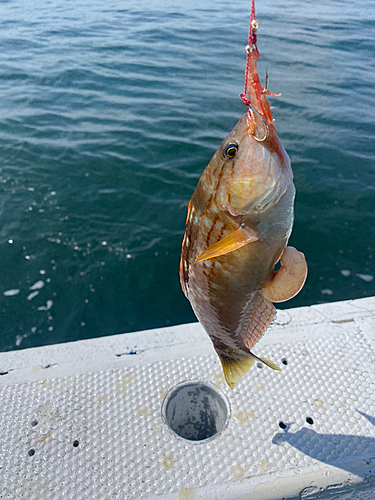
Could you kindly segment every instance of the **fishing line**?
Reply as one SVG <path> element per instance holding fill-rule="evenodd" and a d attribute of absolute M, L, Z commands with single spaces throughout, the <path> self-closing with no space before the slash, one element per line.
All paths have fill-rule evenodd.
<path fill-rule="evenodd" d="M 251 8 L 249 30 L 248 44 L 245 48 L 247 55 L 245 74 L 245 78 L 244 91 L 240 96 L 241 100 L 247 108 L 249 114 L 254 116 L 253 117 L 255 121 L 255 115 L 258 115 L 262 121 L 265 127 L 265 133 L 263 137 L 259 138 L 253 135 L 254 139 L 258 141 L 258 142 L 262 142 L 266 140 L 269 134 L 269 129 L 267 123 L 261 114 L 252 106 L 250 101 L 247 96 L 247 90 L 248 80 L 250 68 L 250 53 L 255 52 L 256 54 L 255 59 L 261 58 L 260 57 L 256 43 L 257 43 L 257 33 L 256 31 L 259 26 L 255 16 L 255 0 L 252 0 L 251 4 Z"/>
<path fill-rule="evenodd" d="M 248 44 L 245 48 L 247 54 L 245 74 L 244 92 L 240 96 L 241 100 L 248 109 L 250 105 L 252 109 L 253 109 L 247 96 L 247 85 L 249 72 L 250 60 L 250 56 L 251 52 L 255 51 L 258 59 L 260 56 L 256 45 L 257 39 L 257 35 L 256 31 L 258 27 L 258 23 L 255 16 L 255 0 L 251 0 L 251 9 L 249 29 Z"/>
<path fill-rule="evenodd" d="M 249 78 L 250 72 L 257 75 L 256 62 L 260 55 L 257 46 L 257 30 L 259 25 L 256 19 L 255 12 L 255 0 L 251 0 L 251 7 L 249 28 L 248 45 L 244 48 L 247 54 L 245 76 L 244 92 L 240 96 L 241 100 L 247 108 L 249 115 L 253 118 L 254 122 L 257 115 L 263 123 L 265 130 L 264 136 L 260 139 L 253 134 L 254 139 L 261 143 L 266 140 L 269 134 L 269 128 L 266 120 L 263 115 L 264 111 L 261 102 L 257 103 L 260 105 L 262 113 L 257 110 L 251 103 L 247 95 L 248 94 Z M 264 88 L 259 93 L 276 97 L 282 94 L 272 94 L 268 89 L 268 74 L 266 71 L 266 80 Z M 257 82 L 259 83 L 258 75 L 257 77 Z"/>

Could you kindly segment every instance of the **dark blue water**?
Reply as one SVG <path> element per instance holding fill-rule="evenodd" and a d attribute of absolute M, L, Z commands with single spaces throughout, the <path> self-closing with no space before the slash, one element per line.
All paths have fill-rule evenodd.
<path fill-rule="evenodd" d="M 222 140 L 245 110 L 237 94 L 242 92 L 250 0 L 229 3 L 223 0 L 185 1 L 53 0 L 10 0 L 0 2 L 0 350 L 9 350 L 194 321 L 195 317 L 181 291 L 178 276 L 179 256 L 187 204 L 200 174 Z M 269 71 L 271 92 L 282 92 L 282 97 L 272 100 L 278 133 L 291 157 L 297 186 L 296 219 L 291 244 L 305 252 L 310 267 L 309 278 L 303 291 L 285 306 L 297 306 L 374 295 L 375 159 L 375 29 L 372 0 L 339 1 L 265 0 L 258 2 L 260 73 Z"/>

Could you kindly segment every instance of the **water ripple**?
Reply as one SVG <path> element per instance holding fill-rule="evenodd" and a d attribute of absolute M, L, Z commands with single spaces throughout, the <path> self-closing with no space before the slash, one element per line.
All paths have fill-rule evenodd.
<path fill-rule="evenodd" d="M 242 0 L 233 8 L 223 1 L 148 0 L 145 6 L 131 0 L 124 7 L 117 0 L 62 2 L 42 0 L 37 4 L 11 0 L 0 2 L 0 146 L 1 150 L 0 185 L 1 332 L 0 351 L 191 321 L 195 319 L 179 288 L 178 260 L 188 200 L 203 169 L 222 140 L 245 110 L 237 96 L 242 91 L 248 23 L 249 1 Z M 374 275 L 374 221 L 373 198 L 375 151 L 375 70 L 374 25 L 368 15 L 370 0 L 311 2 L 307 5 L 295 0 L 266 0 L 258 6 L 261 78 L 268 68 L 271 91 L 283 93 L 279 99 L 272 99 L 278 132 L 291 157 L 297 186 L 296 223 L 291 242 L 306 252 L 310 271 L 305 290 L 287 306 L 359 297 L 375 293 L 375 282 L 357 277 Z M 30 287 L 39 282 L 42 270 L 44 286 L 30 294 Z"/>

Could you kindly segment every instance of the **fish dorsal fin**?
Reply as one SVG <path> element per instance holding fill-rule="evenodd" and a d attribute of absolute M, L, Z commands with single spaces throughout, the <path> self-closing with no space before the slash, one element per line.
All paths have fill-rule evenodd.
<path fill-rule="evenodd" d="M 248 358 L 240 359 L 231 358 L 223 355 L 219 354 L 219 356 L 222 366 L 225 379 L 230 388 L 233 389 L 234 385 L 248 372 L 255 363 L 255 359 L 249 356 Z"/>
<path fill-rule="evenodd" d="M 286 247 L 281 257 L 280 262 L 281 267 L 274 275 L 271 281 L 263 288 L 261 292 L 264 297 L 272 302 L 279 303 L 290 299 L 297 295 L 302 288 L 306 280 L 308 269 L 304 254 L 293 247 Z"/>
<path fill-rule="evenodd" d="M 208 248 L 199 255 L 195 261 L 195 263 L 205 260 L 224 255 L 236 250 L 249 243 L 259 240 L 258 234 L 253 230 L 243 225 L 241 225 L 238 229 L 234 231 L 227 236 Z"/>
<path fill-rule="evenodd" d="M 272 303 L 261 295 L 259 292 L 255 292 L 252 296 L 247 305 L 240 324 L 239 331 L 245 345 L 250 351 L 262 336 L 267 328 L 276 316 L 276 310 Z"/>

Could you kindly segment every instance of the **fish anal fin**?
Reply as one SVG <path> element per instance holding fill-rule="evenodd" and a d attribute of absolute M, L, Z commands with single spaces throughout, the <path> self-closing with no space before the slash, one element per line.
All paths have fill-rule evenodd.
<path fill-rule="evenodd" d="M 276 315 L 276 310 L 272 303 L 261 295 L 259 292 L 255 292 L 248 303 L 240 325 L 243 342 L 250 351 L 262 336 Z M 262 362 L 272 369 L 281 371 L 280 367 L 275 363 L 267 358 L 255 356 L 251 351 L 250 354 L 254 359 Z"/>
<path fill-rule="evenodd" d="M 276 310 L 272 303 L 261 295 L 259 292 L 255 292 L 248 302 L 239 327 L 243 342 L 250 351 L 262 336 L 276 315 Z"/>
<path fill-rule="evenodd" d="M 227 236 L 205 250 L 196 258 L 195 263 L 199 262 L 216 257 L 227 254 L 236 250 L 249 243 L 259 240 L 259 237 L 256 231 L 242 225 L 238 229 L 234 231 Z"/>
<path fill-rule="evenodd" d="M 219 354 L 219 356 L 222 366 L 224 374 L 225 379 L 229 387 L 232 389 L 237 382 L 241 380 L 244 375 L 248 372 L 255 363 L 255 359 L 249 356 L 248 358 L 240 359 L 236 359 L 232 358 Z"/>
<path fill-rule="evenodd" d="M 280 262 L 281 267 L 274 275 L 272 279 L 261 291 L 262 295 L 271 302 L 278 303 L 286 301 L 297 295 L 302 288 L 306 280 L 308 269 L 304 254 L 293 247 L 286 247 L 281 257 Z"/>

